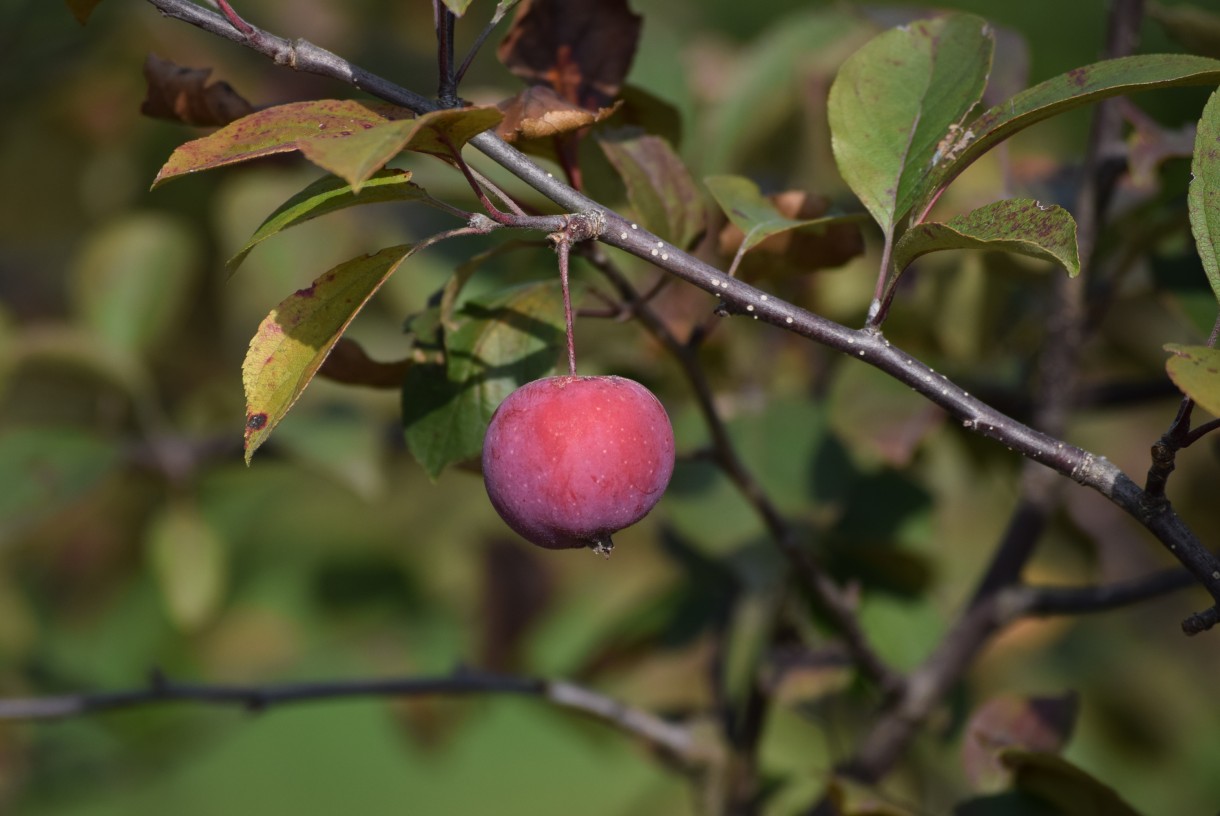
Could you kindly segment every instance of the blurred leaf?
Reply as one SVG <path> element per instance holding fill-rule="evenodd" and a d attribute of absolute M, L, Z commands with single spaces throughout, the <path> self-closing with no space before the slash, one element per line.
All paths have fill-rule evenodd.
<path fill-rule="evenodd" d="M 299 140 L 299 148 L 309 160 L 349 182 L 354 193 L 389 161 L 405 150 L 423 152 L 448 157 L 476 135 L 497 125 L 503 116 L 495 107 L 473 107 L 431 112 L 413 119 L 379 123 L 341 139 L 317 138 Z"/>
<path fill-rule="evenodd" d="M 1206 274 L 1218 299 L 1220 299 L 1220 91 L 1212 94 L 1199 121 L 1192 164 L 1192 180 L 1188 193 L 1188 205 L 1192 230 Z"/>
<path fill-rule="evenodd" d="M 660 137 L 676 148 L 681 144 L 683 131 L 682 113 L 668 101 L 657 96 L 647 90 L 628 83 L 621 88 L 619 104 L 615 107 L 615 116 L 612 124 L 639 128 L 649 135 Z"/>
<path fill-rule="evenodd" d="M 149 559 L 170 618 L 179 629 L 188 633 L 199 631 L 214 619 L 221 606 L 227 583 L 227 560 L 225 544 L 192 502 L 184 499 L 173 499 L 151 518 L 145 531 L 145 542 Z"/>
<path fill-rule="evenodd" d="M 983 792 L 996 792 L 1008 786 L 1012 778 L 1010 771 L 998 758 L 1002 749 L 1016 749 L 1044 753 L 1058 753 L 1066 744 L 1072 732 L 1079 709 L 1078 695 L 1073 691 L 1059 697 L 1023 697 L 1011 694 L 991 698 L 975 709 L 966 726 L 961 747 L 963 768 L 974 789 Z"/>
<path fill-rule="evenodd" d="M 52 324 L 43 324 L 24 329 L 13 337 L 11 347 L 11 359 L 5 362 L 13 366 L 31 363 L 44 363 L 66 365 L 80 369 L 117 387 L 128 395 L 134 402 L 146 404 L 153 398 L 153 385 L 149 372 L 138 357 L 129 350 L 106 343 L 99 343 L 96 334 L 72 326 Z"/>
<path fill-rule="evenodd" d="M 841 174 L 888 237 L 894 232 L 897 223 L 926 192 L 928 175 L 949 151 L 948 146 L 966 115 L 981 98 L 991 66 L 994 43 L 989 24 L 974 15 L 954 14 L 892 29 L 873 39 L 844 62 L 830 91 L 829 108 L 833 149 Z"/>
<path fill-rule="evenodd" d="M 422 188 L 412 182 L 410 171 L 387 169 L 378 172 L 366 180 L 362 188 L 357 190 L 340 178 L 328 175 L 317 180 L 285 202 L 267 217 L 241 249 L 226 263 L 230 272 L 234 272 L 256 245 L 282 231 L 323 215 L 353 206 L 394 201 L 429 201 L 430 197 Z"/>
<path fill-rule="evenodd" d="M 303 143 L 346 139 L 389 121 L 412 117 L 409 111 L 381 103 L 364 103 L 352 100 L 314 100 L 271 107 L 242 118 L 207 136 L 186 143 L 175 149 L 152 183 L 154 188 L 178 176 L 272 155 L 300 150 Z"/>
<path fill-rule="evenodd" d="M 360 344 L 348 338 L 340 337 L 318 371 L 318 376 L 343 384 L 387 389 L 392 388 L 400 388 L 411 363 L 410 359 L 393 362 L 381 362 L 371 359 Z"/>
<path fill-rule="evenodd" d="M 482 597 L 480 619 L 486 622 L 482 631 L 481 658 L 479 665 L 493 671 L 509 671 L 518 667 L 521 647 L 531 628 L 537 623 L 553 599 L 556 591 L 555 583 L 535 548 L 527 548 L 497 537 L 489 543 L 482 557 Z"/>
<path fill-rule="evenodd" d="M 332 478 L 365 501 L 375 502 L 384 495 L 386 484 L 384 468 L 384 427 L 375 417 L 349 406 L 328 404 L 311 410 L 297 410 L 292 421 L 277 431 L 277 446 L 295 459 Z M 392 387 L 401 387 L 401 375 Z M 335 351 L 347 341 L 342 337 Z M 333 351 L 327 362 L 335 357 Z"/>
<path fill-rule="evenodd" d="M 0 433 L 0 483 L 6 486 L 0 493 L 0 540 L 6 539 L 18 529 L 50 513 L 61 512 L 73 500 L 98 483 L 120 463 L 120 450 L 115 442 L 76 428 L 64 427 L 9 427 Z"/>
<path fill-rule="evenodd" d="M 243 382 L 246 395 L 247 413 L 245 436 L 246 463 L 296 401 L 351 321 L 377 289 L 414 252 L 411 245 L 400 245 L 344 262 L 320 276 L 311 286 L 298 291 L 282 302 L 265 318 L 251 342 L 243 366 Z"/>
<path fill-rule="evenodd" d="M 837 775 L 831 781 L 826 792 L 827 798 L 833 803 L 834 813 L 840 816 L 917 816 L 914 812 L 895 804 L 891 798 L 862 783 Z"/>
<path fill-rule="evenodd" d="M 922 255 L 936 251 L 958 249 L 1004 251 L 1050 261 L 1063 267 L 1071 278 L 1080 273 L 1075 221 L 1067 211 L 1055 205 L 1044 206 L 1030 199 L 1012 199 L 992 203 L 951 219 L 947 223 L 925 222 L 912 227 L 902 235 L 893 250 L 893 264 L 888 285 L 892 286 L 909 264 Z"/>
<path fill-rule="evenodd" d="M 617 104 L 595 109 L 589 109 L 569 102 L 559 96 L 552 88 L 544 86 L 531 86 L 497 105 L 503 116 L 495 131 L 503 140 L 513 143 L 552 138 L 577 131 L 607 119 L 617 111 Z"/>
<path fill-rule="evenodd" d="M 446 364 L 415 364 L 408 374 L 403 390 L 403 420 L 408 448 L 434 480 L 447 465 L 476 458 L 480 452 L 486 428 L 495 409 L 515 388 L 553 372 L 563 335 L 563 314 L 561 294 L 557 282 L 549 281 L 529 284 L 503 292 L 488 301 L 470 301 L 458 312 L 463 324 L 445 336 Z"/>
<path fill-rule="evenodd" d="M 1181 391 L 1214 416 L 1220 417 L 1220 350 L 1203 346 L 1188 346 L 1177 344 L 1165 344 L 1164 349 L 1172 353 L 1166 365 L 1169 376 Z"/>
<path fill-rule="evenodd" d="M 86 24 L 90 16 L 101 0 L 66 0 L 69 9 L 76 19 L 82 26 Z"/>
<path fill-rule="evenodd" d="M 1220 59 L 1220 15 L 1193 4 L 1186 3 L 1169 6 L 1156 2 L 1148 4 L 1147 14 L 1163 27 L 1176 40 L 1194 54 Z"/>
<path fill-rule="evenodd" d="M 810 219 L 794 219 L 783 216 L 775 205 L 762 196 L 758 186 L 751 180 L 737 176 L 712 176 L 703 180 L 717 203 L 732 223 L 745 234 L 737 253 L 743 254 L 770 237 L 791 230 L 807 227 L 821 227 L 838 224 L 853 223 L 863 219 L 860 215 L 833 215 Z"/>
<path fill-rule="evenodd" d="M 1026 90 L 984 112 L 959 131 L 956 139 L 941 152 L 941 158 L 922 187 L 921 208 L 971 164 L 994 146 L 1023 129 L 1065 111 L 1113 96 L 1166 87 L 1220 83 L 1220 61 L 1188 55 L 1160 54 L 1156 55 L 1139 55 L 1108 60 L 1074 69 Z"/>
<path fill-rule="evenodd" d="M 498 48 L 499 59 L 516 75 L 532 85 L 548 85 L 566 101 L 591 110 L 605 107 L 616 97 L 633 60 L 639 37 L 641 17 L 631 12 L 625 0 L 531 0 L 519 9 L 507 35 Z"/>
<path fill-rule="evenodd" d="M 1138 812 L 1123 800 L 1114 790 L 1075 765 L 1056 755 L 1007 748 L 1000 753 L 1001 762 L 1013 772 L 1016 789 L 1054 804 L 1063 814 L 1074 816 L 1139 816 Z"/>
<path fill-rule="evenodd" d="M 722 254 L 735 256 L 738 276 L 745 278 L 766 276 L 773 278 L 781 274 L 806 273 L 821 269 L 840 267 L 864 252 L 864 242 L 857 222 L 868 221 L 868 215 L 861 213 L 827 222 L 823 217 L 830 208 L 830 200 L 822 196 L 798 190 L 789 190 L 767 196 L 764 200 L 780 217 L 804 225 L 776 231 L 760 241 L 754 241 L 752 248 L 757 248 L 758 252 L 742 257 L 747 236 L 739 225 L 730 221 L 720 231 L 718 247 Z M 758 205 L 742 201 L 761 214 L 765 212 Z"/>
<path fill-rule="evenodd" d="M 457 17 L 461 17 L 469 7 L 471 0 L 443 0 L 446 7 Z"/>
<path fill-rule="evenodd" d="M 869 366 L 846 365 L 838 368 L 827 399 L 830 426 L 857 456 L 882 462 L 893 467 L 901 468 L 910 464 L 922 441 L 945 421 L 944 411 L 905 385 Z"/>
<path fill-rule="evenodd" d="M 86 324 L 105 340 L 118 348 L 131 351 L 153 351 L 179 324 L 194 292 L 201 250 L 195 232 L 182 221 L 163 214 L 144 213 L 124 216 L 90 235 L 73 264 L 70 295 L 76 310 Z"/>
<path fill-rule="evenodd" d="M 206 85 L 212 69 L 192 69 L 151 54 L 145 60 L 146 97 L 141 106 L 141 113 L 147 116 L 175 121 L 194 126 L 222 126 L 254 112 L 254 108 L 226 82 L 221 81 Z"/>
<path fill-rule="evenodd" d="M 1167 160 L 1178 158 L 1189 158 L 1193 155 L 1196 138 L 1196 127 L 1192 122 L 1176 129 L 1166 128 L 1124 98 L 1124 117 L 1133 128 L 1127 139 L 1127 147 L 1130 182 L 1133 186 L 1154 192 L 1159 186 L 1158 171 Z"/>
<path fill-rule="evenodd" d="M 705 216 L 703 200 L 685 165 L 667 142 L 659 137 L 633 132 L 618 131 L 599 138 L 599 145 L 625 185 L 629 202 L 641 224 L 647 229 L 681 249 L 689 248 L 705 229 Z"/>
<path fill-rule="evenodd" d="M 713 116 L 713 135 L 707 141 L 704 167 L 720 173 L 732 167 L 735 158 L 776 132 L 803 98 L 809 75 L 825 75 L 827 83 L 846 56 L 856 49 L 872 30 L 868 23 L 847 8 L 820 8 L 787 15 L 751 44 L 742 54 L 723 91 L 723 97 Z"/>
<path fill-rule="evenodd" d="M 472 256 L 457 266 L 442 291 L 438 314 L 440 325 L 449 328 L 457 328 L 457 321 L 455 315 L 458 299 L 465 286 L 473 276 L 484 264 L 501 255 L 523 249 L 535 249 L 546 246 L 545 242 L 534 240 L 515 239 L 501 242 L 486 250 Z M 411 330 L 418 334 L 429 334 L 428 327 L 412 325 Z"/>
<path fill-rule="evenodd" d="M 973 798 L 959 803 L 954 807 L 953 816 L 1067 816 L 1063 812 L 1042 800 L 1018 791 L 1010 791 L 1000 794 Z"/>

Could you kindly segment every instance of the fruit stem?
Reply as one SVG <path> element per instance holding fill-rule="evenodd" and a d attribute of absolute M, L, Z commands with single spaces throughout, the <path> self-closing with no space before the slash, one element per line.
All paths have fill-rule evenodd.
<path fill-rule="evenodd" d="M 576 374 L 576 360 L 574 342 L 574 323 L 569 282 L 569 265 L 570 243 L 566 235 L 560 234 L 556 241 L 556 247 L 558 255 L 560 277 L 564 309 L 569 375 L 575 378 Z M 601 547 L 600 542 L 595 550 Z"/>

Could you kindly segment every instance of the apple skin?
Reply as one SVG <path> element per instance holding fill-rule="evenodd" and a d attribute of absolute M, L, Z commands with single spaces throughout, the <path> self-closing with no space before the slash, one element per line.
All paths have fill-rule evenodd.
<path fill-rule="evenodd" d="M 638 382 L 615 376 L 558 376 L 530 382 L 509 395 L 494 413 L 485 437 L 482 458 L 484 481 L 492 504 L 511 529 L 538 546 L 553 549 L 588 547 L 606 555 L 613 546 L 611 534 L 642 519 L 660 499 L 673 473 L 675 451 L 672 425 L 658 398 Z"/>

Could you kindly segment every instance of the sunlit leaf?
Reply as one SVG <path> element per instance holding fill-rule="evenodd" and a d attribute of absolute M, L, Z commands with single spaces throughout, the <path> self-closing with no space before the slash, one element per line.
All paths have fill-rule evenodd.
<path fill-rule="evenodd" d="M 872 40 L 844 62 L 830 91 L 829 112 L 834 154 L 843 177 L 887 235 L 892 233 L 898 220 L 907 213 L 926 189 L 928 174 L 944 156 L 963 119 L 982 96 L 990 69 L 994 45 L 991 29 L 980 17 L 957 14 L 890 29 Z"/>
<path fill-rule="evenodd" d="M 403 390 L 403 419 L 408 447 L 433 479 L 449 464 L 474 459 L 481 452 L 484 433 L 495 409 L 518 386 L 549 374 L 554 368 L 564 336 L 562 298 L 557 282 L 527 284 L 484 302 L 469 302 L 458 312 L 462 325 L 445 337 L 446 364 L 415 364 L 409 373 Z"/>
<path fill-rule="evenodd" d="M 1113 96 L 1166 87 L 1220 83 L 1220 61 L 1197 56 L 1174 54 L 1153 54 L 1132 56 L 1103 61 L 1069 71 L 1024 91 L 986 111 L 964 126 L 942 152 L 942 157 L 924 186 L 924 194 L 917 209 L 922 209 L 942 189 L 978 158 L 997 144 L 1023 129 L 1065 111 Z"/>
<path fill-rule="evenodd" d="M 625 185 L 629 202 L 641 224 L 650 231 L 680 248 L 688 248 L 705 229 L 705 216 L 703 200 L 685 165 L 669 144 L 659 137 L 636 132 L 626 133 L 620 132 L 597 140 L 603 151 Z"/>
<path fill-rule="evenodd" d="M 176 498 L 162 508 L 148 523 L 145 533 L 147 555 L 170 618 L 181 631 L 195 632 L 208 624 L 220 609 L 227 583 L 227 554 L 224 542 L 192 502 Z"/>
<path fill-rule="evenodd" d="M 1188 205 L 1192 230 L 1203 266 L 1215 294 L 1220 300 L 1220 91 L 1213 93 L 1205 107 L 1198 126 L 1192 164 L 1192 179 L 1188 193 Z"/>
<path fill-rule="evenodd" d="M 403 170 L 383 170 L 368 179 L 358 192 L 341 178 L 328 175 L 314 182 L 288 200 L 268 216 L 242 248 L 226 264 L 231 273 L 241 264 L 253 248 L 263 241 L 285 230 L 320 216 L 353 206 L 394 201 L 429 201 L 428 193 L 411 181 L 411 173 Z"/>
<path fill-rule="evenodd" d="M 461 17 L 469 7 L 471 0 L 443 0 L 446 7 L 457 17 Z"/>
<path fill-rule="evenodd" d="M 185 174 L 211 169 L 262 157 L 299 150 L 302 143 L 318 140 L 344 139 L 391 120 L 411 117 L 410 111 L 379 103 L 364 103 L 352 100 L 316 100 L 286 104 L 265 109 L 237 120 L 213 133 L 179 146 L 171 155 L 154 180 L 153 187 Z"/>
<path fill-rule="evenodd" d="M 73 15 L 82 26 L 86 24 L 90 16 L 101 0 L 66 0 L 69 9 Z"/>
<path fill-rule="evenodd" d="M 405 150 L 409 150 L 447 156 L 460 149 L 469 139 L 501 122 L 502 114 L 493 107 L 435 111 L 414 119 L 382 122 L 343 139 L 306 139 L 299 142 L 300 150 L 309 160 L 349 182 L 358 193 L 361 186 L 389 161 Z"/>
<path fill-rule="evenodd" d="M 282 302 L 264 319 L 250 345 L 243 367 L 243 381 L 246 397 L 245 457 L 247 462 L 299 397 L 351 321 L 371 296 L 414 250 L 410 245 L 400 245 L 342 263 L 322 275 L 310 286 L 295 293 Z"/>
<path fill-rule="evenodd" d="M 961 748 L 963 767 L 975 790 L 982 792 L 997 792 L 1009 785 L 1012 772 L 999 761 L 999 752 L 1004 749 L 1017 749 L 1046 753 L 1058 753 L 1066 744 L 1072 732 L 1079 707 L 1078 695 L 1070 692 L 1060 697 L 1023 697 L 1016 695 L 1002 695 L 986 701 L 973 712 L 966 726 Z"/>
<path fill-rule="evenodd" d="M 905 232 L 894 248 L 892 282 L 916 258 L 934 251 L 961 249 L 1004 251 L 1050 261 L 1064 267 L 1070 277 L 1080 273 L 1075 221 L 1067 211 L 1055 205 L 1046 206 L 1029 199 L 1014 199 L 995 202 L 951 219 L 946 223 L 924 222 Z"/>
<path fill-rule="evenodd" d="M 768 238 L 786 231 L 800 228 L 826 226 L 839 223 L 853 223 L 861 220 L 861 215 L 830 215 L 813 219 L 791 219 L 782 215 L 776 207 L 762 195 L 757 185 L 751 180 L 737 176 L 713 176 L 703 180 L 711 194 L 731 222 L 745 234 L 739 252 L 744 253 Z"/>
<path fill-rule="evenodd" d="M 141 106 L 141 113 L 147 116 L 175 121 L 194 126 L 222 126 L 254 112 L 254 108 L 226 82 L 220 81 L 207 84 L 212 69 L 192 69 L 151 54 L 145 60 L 146 97 Z"/>
<path fill-rule="evenodd" d="M 164 214 L 145 213 L 125 216 L 92 233 L 73 263 L 70 294 L 74 306 L 82 321 L 108 342 L 129 351 L 150 351 L 179 324 L 195 287 L 201 250 L 196 234 L 182 221 Z"/>
<path fill-rule="evenodd" d="M 501 138 L 512 143 L 551 138 L 578 131 L 609 118 L 616 112 L 617 106 L 613 105 L 590 110 L 565 100 L 549 87 L 539 85 L 529 87 L 498 105 L 504 116 L 496 131 Z"/>
<path fill-rule="evenodd" d="M 1000 753 L 1001 762 L 1013 772 L 1016 789 L 1051 803 L 1062 813 L 1077 816 L 1139 816 L 1138 812 L 1122 799 L 1116 791 L 1077 766 L 1057 755 L 1008 749 Z"/>
<path fill-rule="evenodd" d="M 1214 416 L 1220 417 L 1220 350 L 1203 346 L 1190 346 L 1175 344 L 1167 344 L 1163 347 L 1172 354 L 1167 363 L 1168 374 L 1178 388 Z"/>

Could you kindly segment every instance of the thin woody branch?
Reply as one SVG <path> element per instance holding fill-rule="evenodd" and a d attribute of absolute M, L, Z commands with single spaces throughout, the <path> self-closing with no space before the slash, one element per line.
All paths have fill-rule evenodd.
<path fill-rule="evenodd" d="M 793 332 L 866 362 L 908 385 L 960 421 L 965 428 L 998 441 L 1026 457 L 1101 493 L 1147 528 L 1184 565 L 1220 605 L 1220 559 L 1207 549 L 1166 502 L 1149 502 L 1146 493 L 1118 468 L 1103 458 L 1022 424 L 972 396 L 916 358 L 891 345 L 878 331 L 851 329 L 777 298 L 725 274 L 632 223 L 561 182 L 489 131 L 472 138 L 470 144 L 567 211 L 598 214 L 605 222 L 600 241 L 638 256 L 720 299 L 727 313 L 747 316 Z M 442 106 L 303 40 L 292 42 L 256 29 L 257 37 L 244 36 L 223 17 L 185 0 L 146 0 L 165 14 L 265 54 L 278 64 L 331 78 L 422 114 Z M 1197 625 L 1219 618 L 1220 614 L 1205 613 L 1192 619 Z"/>
<path fill-rule="evenodd" d="M 540 698 L 561 708 L 585 714 L 645 742 L 686 765 L 697 766 L 710 760 L 687 728 L 591 690 L 566 682 L 462 670 L 448 676 L 362 680 L 339 680 L 259 686 L 183 683 L 154 672 L 147 687 L 131 690 L 25 698 L 0 699 L 0 720 L 45 720 L 172 704 L 233 706 L 256 712 L 287 705 L 340 699 L 503 694 Z"/>

